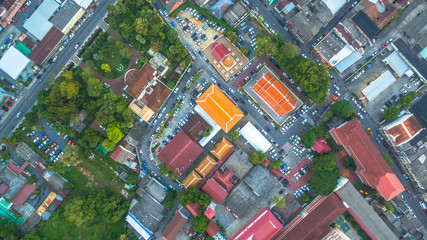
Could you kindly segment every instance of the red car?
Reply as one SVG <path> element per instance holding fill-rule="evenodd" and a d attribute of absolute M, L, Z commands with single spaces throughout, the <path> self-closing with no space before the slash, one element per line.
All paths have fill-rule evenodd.
<path fill-rule="evenodd" d="M 15 17 L 12 21 L 12 24 L 15 24 L 16 23 L 18 19 L 16 18 Z"/>
<path fill-rule="evenodd" d="M 7 102 L 8 101 L 12 103 L 14 103 L 15 100 L 11 99 L 13 98 L 8 98 Z"/>
<path fill-rule="evenodd" d="M 159 147 L 157 147 L 159 148 L 155 151 L 158 152 L 163 148 Z"/>
<path fill-rule="evenodd" d="M 25 11 L 27 8 L 27 6 L 25 6 L 20 9 L 23 11 Z"/>
<path fill-rule="evenodd" d="M 9 109 L 11 109 L 11 105 L 7 104 L 4 105 Z"/>

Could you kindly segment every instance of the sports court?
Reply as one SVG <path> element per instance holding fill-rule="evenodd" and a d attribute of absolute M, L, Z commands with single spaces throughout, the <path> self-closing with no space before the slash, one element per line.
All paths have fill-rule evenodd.
<path fill-rule="evenodd" d="M 285 88 L 283 84 L 279 82 L 276 78 L 273 77 L 271 73 L 267 72 L 268 73 L 264 74 L 252 88 L 254 92 L 258 95 L 267 103 L 269 107 L 273 109 L 275 113 L 281 117 L 287 113 L 295 108 L 296 104 L 296 100 L 289 91 Z"/>
<path fill-rule="evenodd" d="M 335 222 L 337 226 L 338 227 L 345 233 L 347 233 L 351 228 L 350 226 L 342 216 L 339 216 L 335 221 Z"/>
<path fill-rule="evenodd" d="M 252 80 L 251 80 L 243 87 L 246 93 L 261 106 L 265 113 L 271 117 L 277 124 L 281 125 L 288 119 L 290 115 L 302 105 L 302 102 L 297 98 L 295 94 L 290 91 L 270 69 L 266 65 L 254 75 Z"/>

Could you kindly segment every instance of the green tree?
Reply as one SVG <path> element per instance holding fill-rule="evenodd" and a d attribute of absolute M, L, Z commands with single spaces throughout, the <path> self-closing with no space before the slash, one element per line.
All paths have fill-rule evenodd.
<path fill-rule="evenodd" d="M 69 146 L 65 148 L 64 154 L 61 158 L 61 162 L 66 165 L 71 166 L 76 166 L 83 162 L 83 155 L 80 149 L 75 145 L 73 146 Z"/>
<path fill-rule="evenodd" d="M 3 137 L 2 135 L 0 143 L 3 144 L 11 146 L 13 146 L 18 144 L 23 141 L 20 140 L 16 137 L 11 136 L 7 137 Z"/>
<path fill-rule="evenodd" d="M 95 218 L 96 216 L 96 210 L 95 208 L 96 204 L 88 201 L 84 196 L 78 196 L 76 197 L 68 200 L 65 207 L 65 215 L 68 221 L 75 224 L 75 225 L 80 226 L 85 222 L 89 221 Z"/>
<path fill-rule="evenodd" d="M 165 175 L 171 173 L 172 169 L 170 166 L 162 163 L 163 164 L 160 164 L 158 165 L 160 174 L 163 175 Z"/>
<path fill-rule="evenodd" d="M 232 141 L 233 141 L 239 138 L 239 131 L 235 130 L 237 129 L 232 129 L 230 132 L 230 137 Z"/>
<path fill-rule="evenodd" d="M 101 69 L 106 73 L 111 73 L 111 66 L 110 68 L 109 64 L 105 63 L 103 64 L 101 64 Z"/>
<path fill-rule="evenodd" d="M 74 185 L 70 182 L 66 182 L 64 185 L 64 188 L 67 189 L 71 189 L 73 186 Z"/>
<path fill-rule="evenodd" d="M 400 110 L 398 106 L 394 105 L 384 110 L 383 117 L 384 120 L 390 122 L 396 119 L 397 119 L 398 115 L 400 114 Z"/>
<path fill-rule="evenodd" d="M 336 159 L 334 154 L 333 153 L 329 153 L 321 156 L 317 156 L 314 160 L 314 169 L 329 171 L 334 171 L 336 168 Z"/>
<path fill-rule="evenodd" d="M 302 138 L 301 139 L 301 143 L 303 143 L 306 148 L 311 148 L 314 144 L 316 139 L 320 137 L 325 137 L 323 138 L 328 139 L 328 135 L 323 128 L 319 127 L 315 127 L 305 132 Z"/>
<path fill-rule="evenodd" d="M 92 97 L 100 97 L 104 89 L 104 86 L 97 78 L 91 77 L 87 79 L 87 91 L 89 96 Z"/>
<path fill-rule="evenodd" d="M 22 239 L 23 240 L 42 240 L 42 238 L 35 232 L 30 232 L 26 234 Z"/>
<path fill-rule="evenodd" d="M 124 136 L 124 135 L 120 130 L 117 123 L 110 123 L 107 128 L 106 130 L 108 138 L 108 139 L 114 143 L 116 143 L 120 141 Z"/>
<path fill-rule="evenodd" d="M 114 150 L 116 146 L 116 143 L 115 143 L 108 139 L 104 139 L 102 143 L 100 144 L 109 152 L 110 152 Z"/>
<path fill-rule="evenodd" d="M 250 159 L 249 160 L 254 164 L 258 164 L 262 163 L 265 159 L 266 158 L 266 154 L 261 151 L 257 151 L 253 152 L 250 156 Z"/>
<path fill-rule="evenodd" d="M 256 43 L 258 47 L 255 51 L 255 55 L 258 57 L 265 55 L 273 56 L 278 53 L 278 48 L 277 44 L 275 44 L 269 34 L 262 33 L 258 33 L 260 34 L 257 34 L 257 38 Z"/>
<path fill-rule="evenodd" d="M 339 175 L 338 171 L 328 172 L 329 171 L 324 171 L 313 169 L 313 172 L 308 182 L 308 185 L 313 188 L 313 191 L 317 194 L 323 195 L 326 196 L 328 195 L 335 189 Z"/>
<path fill-rule="evenodd" d="M 332 106 L 332 110 L 335 116 L 342 119 L 349 119 L 353 114 L 353 108 L 350 102 L 346 100 L 342 100 L 337 102 Z"/>
<path fill-rule="evenodd" d="M 279 194 L 274 194 L 271 201 L 275 206 L 276 207 L 282 209 L 286 207 L 286 195 L 282 196 L 278 195 Z"/>
<path fill-rule="evenodd" d="M 172 170 L 169 175 L 169 178 L 174 181 L 178 179 L 179 178 L 179 174 L 175 171 Z"/>
<path fill-rule="evenodd" d="M 301 197 L 302 201 L 305 203 L 309 203 L 311 200 L 311 198 L 309 194 L 308 193 L 304 193 Z"/>
<path fill-rule="evenodd" d="M 127 176 L 126 180 L 128 184 L 134 185 L 138 182 L 139 178 L 137 175 L 131 174 Z"/>
<path fill-rule="evenodd" d="M 131 57 L 132 53 L 128 48 L 125 47 L 120 50 L 119 51 L 120 54 L 123 58 L 128 59 Z"/>
<path fill-rule="evenodd" d="M 240 40 L 240 39 L 235 31 L 227 31 L 225 34 L 228 39 L 234 44 L 236 45 Z"/>
<path fill-rule="evenodd" d="M 275 160 L 269 165 L 274 169 L 279 169 L 282 163 L 280 160 Z"/>
<path fill-rule="evenodd" d="M 83 145 L 93 149 L 94 148 L 103 140 L 103 137 L 101 133 L 95 130 L 89 128 L 84 131 L 84 134 L 82 139 L 83 143 Z"/>
<path fill-rule="evenodd" d="M 210 197 L 205 193 L 200 193 L 200 194 L 199 198 L 197 202 L 198 202 L 201 209 L 206 209 L 211 202 L 212 201 Z"/>
<path fill-rule="evenodd" d="M 193 227 L 194 231 L 201 233 L 205 231 L 207 228 L 208 222 L 209 224 L 209 219 L 203 214 L 199 214 L 198 216 L 194 218 L 193 223 Z"/>
<path fill-rule="evenodd" d="M 117 193 L 113 193 L 102 202 L 104 203 L 97 206 L 101 208 L 100 211 L 103 216 L 105 221 L 108 223 L 114 223 L 118 222 L 127 211 L 129 206 L 129 203 L 124 201 L 122 197 L 118 194 Z"/>
<path fill-rule="evenodd" d="M 16 239 L 18 234 L 18 229 L 14 224 L 10 222 L 6 219 L 2 217 L 0 217 L 0 239 Z"/>
<path fill-rule="evenodd" d="M 382 153 L 382 155 L 384 159 L 391 168 L 393 166 L 393 162 L 391 158 L 385 153 Z"/>

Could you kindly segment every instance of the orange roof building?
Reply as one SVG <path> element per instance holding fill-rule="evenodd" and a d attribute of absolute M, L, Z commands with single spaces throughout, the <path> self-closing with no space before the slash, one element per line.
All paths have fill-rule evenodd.
<path fill-rule="evenodd" d="M 203 178 L 194 170 L 182 181 L 181 185 L 186 189 L 187 189 L 191 186 L 196 186 Z"/>
<path fill-rule="evenodd" d="M 234 125 L 242 119 L 244 115 L 226 95 L 220 91 L 220 89 L 213 84 L 212 84 L 196 101 L 201 108 L 223 129 L 226 133 L 234 127 Z"/>
<path fill-rule="evenodd" d="M 227 139 L 223 138 L 222 139 L 215 147 L 211 152 L 218 160 L 222 160 L 228 158 L 234 150 L 235 149 L 234 147 Z"/>
<path fill-rule="evenodd" d="M 217 163 L 211 156 L 207 155 L 199 164 L 196 168 L 195 170 L 203 177 L 206 177 L 209 172 L 214 168 Z"/>
<path fill-rule="evenodd" d="M 264 100 L 267 104 L 277 115 L 281 117 L 295 108 L 297 103 L 296 99 L 291 93 L 280 81 L 273 77 L 271 73 L 268 72 L 264 74 L 252 88 L 252 89 L 258 96 Z"/>
<path fill-rule="evenodd" d="M 406 114 L 400 118 L 384 127 L 384 129 L 383 129 L 388 136 L 391 140 L 396 146 L 399 146 L 407 142 L 413 138 L 424 129 L 422 127 L 421 125 L 417 120 L 413 114 Z"/>

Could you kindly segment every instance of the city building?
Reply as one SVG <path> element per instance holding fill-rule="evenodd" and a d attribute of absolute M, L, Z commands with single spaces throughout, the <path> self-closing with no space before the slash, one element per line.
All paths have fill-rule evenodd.
<path fill-rule="evenodd" d="M 291 11 L 296 8 L 296 6 L 294 2 L 297 2 L 295 1 L 287 0 L 283 0 L 279 2 L 274 8 L 278 13 L 282 13 L 287 14 Z"/>
<path fill-rule="evenodd" d="M 194 113 L 194 115 L 189 118 L 187 123 L 185 123 L 182 127 L 182 129 L 193 141 L 198 142 L 204 137 L 203 134 L 204 131 L 209 131 L 207 130 L 211 127 L 210 126 L 198 113 Z"/>
<path fill-rule="evenodd" d="M 157 156 L 164 164 L 168 165 L 175 171 L 181 175 L 191 164 L 203 151 L 203 150 L 198 144 L 193 141 L 181 130 L 160 152 Z"/>
<path fill-rule="evenodd" d="M 197 105 L 196 110 L 206 121 L 206 118 L 212 119 L 219 127 L 227 133 L 234 127 L 234 125 L 242 119 L 244 115 L 236 106 L 216 85 L 212 84 L 196 101 Z M 215 125 L 214 128 L 213 132 L 215 132 Z M 206 122 L 212 122 L 211 120 Z"/>
<path fill-rule="evenodd" d="M 0 21 L 0 25 L 4 28 L 6 28 L 9 24 L 12 19 L 20 10 L 26 1 L 27 0 L 18 0 L 14 1 L 4 1 L 2 4 L 2 8 L 0 8 L 4 11 L 0 14 L 3 15 Z"/>
<path fill-rule="evenodd" d="M 262 133 L 250 122 L 248 122 L 240 131 L 240 135 L 248 141 L 249 143 L 255 150 L 265 152 L 270 148 L 272 144 L 268 141 Z"/>
<path fill-rule="evenodd" d="M 238 49 L 238 48 L 231 43 L 226 37 L 221 36 L 215 40 L 208 46 L 202 50 L 203 53 L 212 65 L 225 81 L 229 81 L 229 79 L 240 71 L 249 61 Z"/>
<path fill-rule="evenodd" d="M 391 44 L 396 51 L 397 49 L 400 53 L 399 56 L 410 66 L 412 71 L 413 71 L 419 75 L 422 81 L 427 82 L 427 63 L 425 59 L 422 59 L 418 57 L 418 53 L 419 53 L 416 49 L 412 48 L 407 44 L 400 38 L 396 40 Z"/>
<path fill-rule="evenodd" d="M 354 159 L 358 167 L 356 173 L 362 182 L 367 185 L 376 190 L 378 194 L 388 200 L 392 199 L 402 192 L 404 188 L 396 176 L 386 162 L 362 126 L 357 118 L 345 123 L 336 128 L 332 129 L 330 132 L 336 143 L 344 148 L 348 155 Z"/>
<path fill-rule="evenodd" d="M 314 150 L 321 155 L 323 155 L 331 151 L 331 147 L 327 144 L 326 140 L 322 137 L 316 139 L 314 145 L 312 147 L 313 151 Z"/>
<path fill-rule="evenodd" d="M 413 72 L 409 66 L 405 61 L 397 50 L 392 50 L 384 57 L 383 62 L 385 63 L 400 77 L 404 75 L 410 76 L 413 75 Z"/>
<path fill-rule="evenodd" d="M 315 50 L 320 56 L 329 66 L 334 67 L 340 72 L 343 72 L 356 62 L 361 59 L 364 52 L 362 44 L 368 41 L 364 38 L 360 41 L 352 36 L 351 32 L 346 28 L 344 24 L 340 22 L 314 47 Z"/>
<path fill-rule="evenodd" d="M 220 142 L 219 141 L 211 151 L 211 154 L 216 157 L 219 161 L 224 162 L 225 162 L 235 149 L 235 148 L 226 138 L 222 138 Z"/>
<path fill-rule="evenodd" d="M 22 71 L 27 67 L 30 62 L 30 59 L 23 54 L 17 49 L 13 46 L 11 46 L 3 55 L 1 59 L 0 60 L 0 69 L 1 69 L 12 78 L 16 80 L 18 79 Z"/>
<path fill-rule="evenodd" d="M 408 38 L 409 39 L 409 43 L 411 46 L 416 48 L 419 52 L 419 56 L 424 59 L 427 59 L 427 11 L 423 11 L 420 13 L 418 12 L 416 16 L 408 25 L 408 27 L 402 28 L 404 36 Z"/>
<path fill-rule="evenodd" d="M 135 121 L 133 127 L 125 138 L 111 155 L 111 158 L 116 161 L 129 167 L 130 168 L 135 170 L 137 165 L 138 165 L 136 157 L 136 152 L 135 154 L 136 147 L 142 140 L 146 133 L 146 129 L 141 122 Z"/>
<path fill-rule="evenodd" d="M 39 42 L 34 50 L 29 54 L 29 58 L 35 62 L 36 64 L 41 65 L 45 64 L 50 58 L 55 51 L 56 48 L 57 50 L 58 45 L 64 37 L 65 35 L 55 27 L 52 26 L 47 32 L 46 34 L 43 34 L 43 39 Z"/>
<path fill-rule="evenodd" d="M 214 178 L 210 178 L 201 189 L 205 192 L 218 204 L 222 203 L 225 199 L 227 197 L 228 193 L 218 182 L 216 182 Z"/>
<path fill-rule="evenodd" d="M 164 230 L 162 232 L 162 239 L 165 240 L 173 240 L 188 221 L 188 216 L 186 216 L 180 211 L 178 211 L 172 219 L 166 226 Z"/>
<path fill-rule="evenodd" d="M 27 180 L 23 174 L 22 174 L 25 169 L 29 164 L 30 163 L 26 162 L 22 166 L 18 167 L 14 163 L 10 163 L 7 165 L 0 165 L 0 196 L 5 199 L 18 208 L 22 206 L 30 196 L 36 188 L 36 186 L 32 184 L 27 184 Z"/>
<path fill-rule="evenodd" d="M 405 143 L 406 143 L 418 135 L 422 131 L 424 130 L 413 114 L 408 113 L 399 118 L 383 127 L 381 129 L 386 135 L 391 142 L 396 146 L 400 146 Z"/>
<path fill-rule="evenodd" d="M 53 26 L 53 25 L 49 20 L 50 18 L 58 8 L 59 4 L 54 0 L 44 0 L 40 5 L 33 13 L 23 25 L 25 29 L 27 29 L 29 34 L 34 37 L 38 40 L 41 41 Z"/>
<path fill-rule="evenodd" d="M 235 240 L 259 239 L 268 240 L 272 239 L 284 228 L 280 222 L 270 210 L 268 207 L 266 207 L 254 217 L 237 233 L 230 239 Z M 296 239 L 303 239 L 299 235 Z"/>
<path fill-rule="evenodd" d="M 217 164 L 217 162 L 208 154 L 197 166 L 195 169 L 202 177 L 206 177 L 210 172 Z"/>
<path fill-rule="evenodd" d="M 199 175 L 200 174 L 196 171 L 194 170 L 182 181 L 181 186 L 187 189 L 192 186 L 196 187 L 201 181 L 202 181 L 203 177 Z"/>
<path fill-rule="evenodd" d="M 239 24 L 249 13 L 249 9 L 247 7 L 243 2 L 244 1 L 239 1 L 233 5 L 224 15 L 223 18 L 229 25 L 234 27 L 235 26 Z"/>
<path fill-rule="evenodd" d="M 397 80 L 389 70 L 387 70 L 384 72 L 377 78 L 361 91 L 362 93 L 365 97 L 367 101 L 371 101 L 373 100 L 389 87 Z"/>
<path fill-rule="evenodd" d="M 243 87 L 246 93 L 247 93 L 257 102 L 267 115 L 271 117 L 277 124 L 282 125 L 296 109 L 298 109 L 302 104 L 300 100 L 296 96 L 267 66 L 263 66 L 258 72 L 252 80 L 250 81 Z"/>
<path fill-rule="evenodd" d="M 85 11 L 73 0 L 66 0 L 61 4 L 61 8 L 55 14 L 50 21 L 55 27 L 65 34 L 68 34 L 74 26 L 77 21 L 84 15 Z"/>
<path fill-rule="evenodd" d="M 206 230 L 206 234 L 207 232 L 209 236 L 213 237 L 219 233 L 220 232 L 220 228 L 218 226 L 215 222 L 216 221 L 210 221 Z"/>

